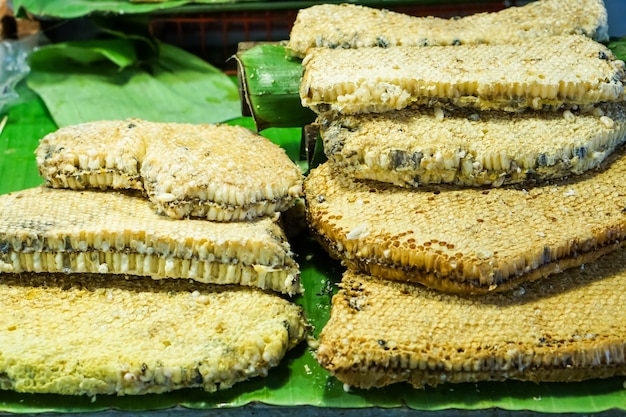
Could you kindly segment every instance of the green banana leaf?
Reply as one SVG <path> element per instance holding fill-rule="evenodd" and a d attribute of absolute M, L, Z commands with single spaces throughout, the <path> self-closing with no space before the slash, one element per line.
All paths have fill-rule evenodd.
<path fill-rule="evenodd" d="M 136 50 L 145 42 L 119 38 L 114 39 L 67 42 L 40 47 L 30 58 L 31 71 L 27 78 L 28 86 L 42 98 L 50 111 L 54 120 L 59 127 L 100 119 L 124 119 L 129 117 L 158 121 L 198 123 L 215 123 L 241 116 L 240 101 L 236 85 L 221 71 L 182 49 L 163 43 L 157 44 L 158 52 L 153 59 L 139 60 Z"/>
<path fill-rule="evenodd" d="M 147 13 L 167 10 L 193 3 L 207 4 L 224 3 L 228 3 L 232 0 L 198 0 L 194 1 L 184 0 L 174 0 L 155 2 L 134 2 L 126 0 L 19 0 L 13 0 L 13 8 L 19 13 L 26 11 L 38 17 L 57 18 L 75 18 L 97 13 L 127 14 L 134 13 Z"/>
<path fill-rule="evenodd" d="M 37 139 L 56 129 L 56 125 L 51 118 L 43 101 L 34 93 L 25 87 L 23 82 L 17 86 L 18 101 L 12 104 L 7 113 L 0 115 L 0 119 L 4 120 L 5 124 L 0 135 L 0 194 L 6 193 L 38 185 L 44 182 L 39 177 L 34 155 Z"/>
<path fill-rule="evenodd" d="M 414 390 L 404 384 L 366 391 L 353 389 L 346 392 L 341 384 L 318 365 L 306 343 L 288 353 L 286 358 L 264 378 L 256 378 L 236 385 L 231 389 L 211 394 L 192 389 L 157 395 L 117 397 L 113 396 L 77 397 L 19 394 L 9 391 L 0 391 L 0 413 L 48 413 L 119 412 L 127 414 L 154 411 L 184 411 L 202 414 L 227 410 L 246 410 L 252 414 L 265 410 L 269 414 L 284 410 L 307 410 L 313 414 L 319 414 L 329 409 L 337 413 L 354 415 L 367 410 L 389 409 L 405 416 L 411 411 L 425 412 L 444 411 L 461 415 L 474 411 L 479 415 L 520 410 L 526 412 L 557 413 L 591 413 L 613 411 L 617 414 L 626 412 L 626 390 L 623 377 L 577 383 L 553 383 L 539 384 L 516 382 L 445 385 L 423 390 Z M 0 138 L 0 194 L 41 184 L 33 154 L 39 140 L 43 135 L 56 129 L 54 121 L 41 100 L 21 83 L 18 89 L 20 101 L 8 109 L 7 120 Z M 341 264 L 329 258 L 310 236 L 303 234 L 293 239 L 293 247 L 301 267 L 305 294 L 296 298 L 295 302 L 303 306 L 305 313 L 314 327 L 314 335 L 318 335 L 329 315 L 331 298 L 343 270 Z M 300 129 L 267 129 L 262 133 L 286 148 L 292 157 L 297 157 L 300 145 Z M 255 124 L 251 118 L 237 118 L 229 122 L 250 127 Z"/>
<path fill-rule="evenodd" d="M 623 61 L 626 61 L 626 36 L 620 38 L 611 40 L 608 45 L 608 46 L 615 54 L 617 58 Z"/>

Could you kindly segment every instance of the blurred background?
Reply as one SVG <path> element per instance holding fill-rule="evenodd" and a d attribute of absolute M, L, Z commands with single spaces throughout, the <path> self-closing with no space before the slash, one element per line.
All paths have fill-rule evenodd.
<path fill-rule="evenodd" d="M 278 41 L 287 39 L 298 9 L 313 3 L 299 1 L 294 8 L 294 2 L 272 2 L 249 4 L 249 10 L 237 10 L 234 5 L 232 10 L 223 10 L 211 13 L 201 12 L 186 14 L 166 14 L 154 16 L 151 20 L 151 31 L 162 40 L 181 46 L 205 59 L 215 65 L 228 68 L 227 59 L 233 55 L 239 42 L 261 40 Z M 372 3 L 376 6 L 416 16 L 432 16 L 449 18 L 481 12 L 493 12 L 508 7 L 528 4 L 528 0 L 445 1 L 445 0 L 402 2 L 384 1 L 372 2 L 365 2 L 354 1 L 350 2 L 367 4 Z M 626 36 L 626 0 L 604 0 L 609 16 L 609 24 L 610 36 L 616 37 Z"/>
<path fill-rule="evenodd" d="M 609 18 L 609 26 L 610 36 L 615 37 L 621 37 L 626 36 L 626 1 L 622 0 L 605 0 L 605 6 L 607 7 Z"/>
<path fill-rule="evenodd" d="M 236 52 L 238 44 L 243 41 L 275 41 L 286 40 L 298 10 L 320 2 L 304 0 L 289 1 L 281 0 L 266 1 L 240 1 L 194 4 L 149 13 L 147 22 L 149 32 L 157 38 L 193 53 L 219 68 L 229 71 L 236 65 L 228 59 Z M 448 18 L 482 12 L 492 12 L 508 7 L 526 5 L 530 0 L 363 0 L 350 2 L 381 7 L 416 16 L 434 16 Z M 46 34 L 53 42 L 71 39 L 92 37 L 96 30 L 89 19 L 84 17 L 70 20 L 38 16 L 34 20 L 24 19 L 12 20 L 12 1 L 0 0 L 0 15 L 2 19 L 2 33 L 5 38 L 11 37 L 18 33 L 22 36 L 35 31 L 41 26 Z M 610 36 L 615 38 L 626 36 L 626 0 L 604 0 L 609 16 Z M 166 4 L 167 0 L 161 0 L 162 4 Z"/>

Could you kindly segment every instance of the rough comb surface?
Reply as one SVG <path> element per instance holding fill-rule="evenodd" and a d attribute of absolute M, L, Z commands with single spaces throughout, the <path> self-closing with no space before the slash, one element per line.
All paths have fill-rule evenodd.
<path fill-rule="evenodd" d="M 486 189 L 446 186 L 423 186 L 416 190 L 352 179 L 328 162 L 311 171 L 305 182 L 307 217 L 311 228 L 325 248 L 334 256 L 343 260 L 349 268 L 385 278 L 417 282 L 444 291 L 464 293 L 480 293 L 507 289 L 526 281 L 538 279 L 596 259 L 603 254 L 619 248 L 626 236 L 626 201 L 622 178 L 626 177 L 626 155 L 623 148 L 607 159 L 600 170 L 534 187 L 510 186 Z"/>
<path fill-rule="evenodd" d="M 210 392 L 231 387 L 234 383 L 258 376 L 263 376 L 283 358 L 286 352 L 305 338 L 307 327 L 301 309 L 278 296 L 249 287 L 204 285 L 184 280 L 151 280 L 147 278 L 98 275 L 34 274 L 2 274 L 0 280 L 0 389 L 29 393 L 50 393 L 68 395 L 87 395 L 106 394 L 129 395 L 166 392 L 183 388 L 198 387 Z"/>
<path fill-rule="evenodd" d="M 40 173 L 48 185 L 57 188 L 84 189 L 88 188 L 111 189 L 143 189 L 161 212 L 175 218 L 200 217 L 218 221 L 243 220 L 272 215 L 287 210 L 301 193 L 302 173 L 297 165 L 290 160 L 284 150 L 267 139 L 245 128 L 238 126 L 204 124 L 158 123 L 131 119 L 112 121 L 97 121 L 62 128 L 44 137 L 36 151 L 37 161 Z"/>
<path fill-rule="evenodd" d="M 316 48 L 309 51 L 303 61 L 304 71 L 300 89 L 301 104 L 319 113 L 335 112 L 349 114 L 399 110 L 412 104 L 425 105 L 446 104 L 483 109 L 516 111 L 527 108 L 540 109 L 556 109 L 564 107 L 589 106 L 598 102 L 624 100 L 624 62 L 616 59 L 613 53 L 604 45 L 581 35 L 570 35 L 535 38 L 519 44 L 491 45 L 487 44 L 448 46 L 343 49 Z"/>
<path fill-rule="evenodd" d="M 548 381 L 577 381 L 626 374 L 626 313 L 623 307 L 626 300 L 626 293 L 620 290 L 626 285 L 626 252 L 618 251 L 605 257 L 601 261 L 568 271 L 549 283 L 535 281 L 519 291 L 489 294 L 481 297 L 465 297 L 437 292 L 414 284 L 388 281 L 346 271 L 342 279 L 340 291 L 333 299 L 330 319 L 321 332 L 317 357 L 321 365 L 347 385 L 363 388 L 373 388 L 406 381 L 416 388 L 440 384 L 512 379 L 537 382 Z"/>
<path fill-rule="evenodd" d="M 0 196 L 0 273 L 45 272 L 130 274 L 158 278 L 187 278 L 207 283 L 248 285 L 290 294 L 301 292 L 298 266 L 282 229 L 270 217 L 244 222 L 213 222 L 200 219 L 179 220 L 159 215 L 149 201 L 132 194 L 87 190 L 81 191 L 37 187 Z"/>
<path fill-rule="evenodd" d="M 626 140 L 626 101 L 598 106 L 592 111 L 577 111 L 547 112 L 531 111 L 512 113 L 491 111 L 475 112 L 468 109 L 447 110 L 424 108 L 412 108 L 394 112 L 318 118 L 326 156 L 352 176 L 391 183 L 401 186 L 416 187 L 423 184 L 444 183 L 471 186 L 508 184 L 557 178 L 572 174 L 579 174 L 595 167 Z"/>
<path fill-rule="evenodd" d="M 323 47 L 339 49 L 373 47 L 452 45 L 481 43 L 494 44 L 517 42 L 550 35 L 582 34 L 601 42 L 608 40 L 607 12 L 602 0 L 571 1 L 567 0 L 539 0 L 520 7 L 510 7 L 494 13 L 479 13 L 456 19 L 446 19 L 431 17 L 415 17 L 399 13 L 351 4 L 319 4 L 299 11 L 291 31 L 287 47 L 293 55 L 303 57 L 311 47 Z"/>

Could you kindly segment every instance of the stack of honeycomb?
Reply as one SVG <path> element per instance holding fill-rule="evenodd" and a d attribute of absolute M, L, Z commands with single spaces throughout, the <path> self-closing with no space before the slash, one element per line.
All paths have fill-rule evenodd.
<path fill-rule="evenodd" d="M 355 6 L 315 6 L 303 12 L 296 21 L 288 46 L 294 55 L 303 57 L 302 104 L 315 110 L 328 161 L 310 172 L 304 184 L 309 225 L 323 246 L 348 267 L 333 302 L 330 321 L 322 331 L 317 356 L 320 363 L 347 385 L 368 388 L 406 381 L 417 387 L 442 383 L 490 380 L 571 381 L 626 373 L 626 318 L 620 306 L 626 297 L 619 289 L 626 280 L 626 254 L 622 249 L 626 230 L 624 189 L 621 184 L 626 168 L 626 103 L 624 99 L 624 65 L 600 42 L 606 40 L 606 12 L 602 1 L 573 2 L 542 0 L 520 7 L 448 21 L 431 18 L 416 18 Z"/>

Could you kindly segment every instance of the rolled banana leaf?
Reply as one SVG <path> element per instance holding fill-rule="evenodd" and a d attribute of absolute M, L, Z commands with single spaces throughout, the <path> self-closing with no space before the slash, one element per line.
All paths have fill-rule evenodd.
<path fill-rule="evenodd" d="M 240 94 L 242 102 L 242 113 L 253 117 L 258 131 L 273 127 L 302 127 L 314 121 L 316 116 L 310 109 L 302 107 L 298 91 L 302 72 L 302 68 L 300 59 L 287 58 L 284 45 L 277 43 L 240 43 L 238 52 L 235 57 L 237 63 Z"/>

